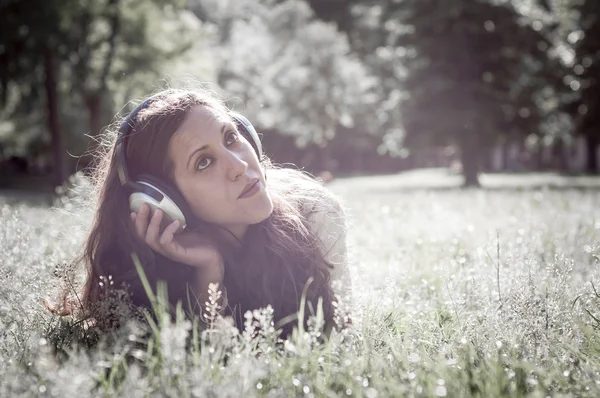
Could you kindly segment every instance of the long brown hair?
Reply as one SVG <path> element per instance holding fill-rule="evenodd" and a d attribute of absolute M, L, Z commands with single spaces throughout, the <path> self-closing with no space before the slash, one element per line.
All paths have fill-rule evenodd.
<path fill-rule="evenodd" d="M 331 321 L 333 316 L 332 295 L 326 263 L 317 249 L 317 238 L 311 230 L 306 218 L 313 204 L 322 201 L 325 190 L 318 182 L 300 171 L 276 167 L 265 157 L 262 161 L 268 177 L 268 186 L 274 206 L 272 214 L 265 220 L 249 227 L 241 249 L 224 252 L 226 267 L 224 282 L 228 297 L 229 309 L 239 327 L 243 326 L 243 316 L 246 311 L 270 305 L 274 308 L 275 321 L 298 312 L 302 291 L 308 280 L 312 278 L 306 298 L 316 310 L 319 297 L 323 299 L 323 309 L 326 321 Z M 100 277 L 111 278 L 112 287 L 119 288 L 125 286 L 134 306 L 151 307 L 131 257 L 132 251 L 138 255 L 148 280 L 153 287 L 161 280 L 167 283 L 169 302 L 173 307 L 179 301 L 188 305 L 188 281 L 192 280 L 192 267 L 175 262 L 156 253 L 137 237 L 129 215 L 127 192 L 119 182 L 113 148 L 117 135 L 109 128 L 104 135 L 107 146 L 94 173 L 97 190 L 97 207 L 91 231 L 86 242 L 82 259 L 89 267 L 82 300 L 84 308 L 92 308 L 106 298 L 107 287 Z M 126 156 L 131 178 L 144 173 L 172 182 L 172 168 L 166 152 L 170 140 L 192 107 L 199 105 L 227 112 L 223 103 L 210 94 L 200 91 L 169 89 L 157 95 L 150 105 L 138 114 L 136 124 L 128 142 Z M 283 327 L 284 334 L 290 333 L 292 324 Z M 187 309 L 198 312 L 198 307 Z"/>

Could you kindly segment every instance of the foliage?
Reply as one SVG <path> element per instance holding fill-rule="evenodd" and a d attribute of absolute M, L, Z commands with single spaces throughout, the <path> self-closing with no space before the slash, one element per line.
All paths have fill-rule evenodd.
<path fill-rule="evenodd" d="M 566 33 L 566 41 L 573 46 L 574 57 L 571 63 L 571 73 L 565 77 L 565 83 L 575 92 L 579 94 L 568 103 L 566 107 L 570 113 L 574 116 L 578 133 L 588 138 L 588 146 L 592 149 L 592 153 L 588 155 L 588 163 L 587 168 L 589 172 L 596 172 L 598 168 L 598 162 L 593 151 L 600 145 L 600 105 L 599 101 L 600 81 L 600 5 L 597 1 L 589 0 L 572 0 L 569 11 L 577 18 Z"/>
<path fill-rule="evenodd" d="M 323 147 L 335 136 L 338 126 L 357 127 L 373 132 L 377 130 L 377 126 L 370 114 L 377 104 L 378 99 L 374 91 L 375 80 L 368 75 L 362 64 L 351 52 L 345 35 L 338 32 L 334 26 L 315 19 L 310 9 L 303 1 L 291 0 L 276 4 L 272 1 L 246 2 L 220 1 L 218 8 L 213 1 L 200 1 L 200 14 L 220 27 L 218 38 L 220 49 L 219 83 L 227 93 L 241 101 L 247 113 L 251 114 L 259 127 L 294 136 L 298 145 L 303 147 L 313 142 Z"/>
<path fill-rule="evenodd" d="M 590 0 L 495 0 L 457 1 L 423 0 L 346 1 L 338 0 L 100 0 L 23 1 L 5 0 L 0 5 L 0 161 L 12 155 L 26 156 L 46 173 L 64 160 L 70 161 L 68 172 L 85 166 L 89 158 L 80 156 L 93 149 L 97 134 L 112 120 L 115 113 L 125 113 L 129 101 L 145 96 L 160 86 L 186 84 L 185 79 L 217 84 L 234 106 L 242 109 L 269 139 L 276 158 L 319 169 L 335 169 L 334 151 L 358 159 L 367 153 L 380 166 L 387 163 L 375 154 L 406 157 L 409 152 L 449 145 L 460 147 L 467 183 L 475 183 L 481 160 L 490 146 L 511 140 L 546 145 L 569 140 L 574 132 L 587 137 L 591 154 L 598 145 L 596 101 L 597 81 L 597 2 Z M 597 169 L 593 163 L 587 164 L 590 171 Z"/>
<path fill-rule="evenodd" d="M 388 77 L 390 97 L 395 104 L 390 108 L 400 107 L 402 131 L 396 133 L 405 136 L 404 145 L 413 148 L 454 144 L 461 148 L 463 169 L 467 184 L 476 183 L 476 175 L 480 167 L 480 156 L 493 144 L 503 137 L 521 137 L 540 132 L 541 122 L 557 108 L 548 106 L 556 99 L 557 74 L 561 72 L 559 63 L 549 57 L 550 44 L 538 25 L 533 25 L 505 1 L 465 1 L 451 2 L 406 0 L 399 2 L 384 2 L 378 5 L 358 5 L 355 12 L 360 16 L 360 29 L 376 32 L 381 38 L 370 46 L 377 46 L 371 62 Z"/>
<path fill-rule="evenodd" d="M 77 156 L 94 149 L 94 137 L 114 116 L 115 108 L 120 107 L 136 96 L 147 95 L 167 73 L 191 74 L 197 78 L 212 75 L 210 62 L 200 58 L 186 59 L 193 50 L 197 56 L 207 53 L 201 42 L 205 33 L 196 17 L 184 9 L 185 4 L 180 0 L 155 0 L 151 1 L 127 0 L 82 1 L 68 0 L 53 2 L 29 0 L 24 2 L 9 1 L 3 3 L 0 9 L 3 19 L 0 47 L 0 94 L 4 100 L 0 105 L 8 121 L 0 138 L 7 154 L 12 153 L 35 155 L 42 151 L 31 148 L 50 142 L 45 121 L 53 104 L 59 121 L 51 140 L 66 138 L 65 147 L 51 150 L 71 153 Z M 49 56 L 53 61 L 55 73 L 55 97 L 48 94 L 46 62 Z M 78 160 L 80 168 L 89 159 Z M 40 12 L 27 12 L 33 8 Z"/>

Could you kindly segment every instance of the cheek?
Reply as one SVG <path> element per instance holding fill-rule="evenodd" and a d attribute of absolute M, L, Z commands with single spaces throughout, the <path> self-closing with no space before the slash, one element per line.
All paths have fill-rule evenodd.
<path fill-rule="evenodd" d="M 250 164 L 255 164 L 253 165 L 259 164 L 259 160 L 257 154 L 254 149 L 248 141 L 244 138 L 244 145 L 243 152 L 242 157 L 243 155 L 244 160 Z"/>
<path fill-rule="evenodd" d="M 217 222 L 222 218 L 223 214 L 230 213 L 227 208 L 228 204 L 225 193 L 222 188 L 222 184 L 218 184 L 197 184 L 193 186 L 193 188 L 187 190 L 185 196 L 191 208 L 197 216 L 206 221 Z"/>

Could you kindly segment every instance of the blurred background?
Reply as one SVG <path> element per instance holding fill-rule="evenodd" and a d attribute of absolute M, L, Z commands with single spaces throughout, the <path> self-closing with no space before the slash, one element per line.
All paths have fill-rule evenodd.
<path fill-rule="evenodd" d="M 478 186 L 482 175 L 514 173 L 598 174 L 600 127 L 600 0 L 71 0 L 0 0 L 0 193 L 15 190 L 52 192 L 75 173 L 89 170 L 101 131 L 119 114 L 127 114 L 131 100 L 139 100 L 164 86 L 178 87 L 194 81 L 208 84 L 248 117 L 262 134 L 266 151 L 275 162 L 295 164 L 327 180 L 341 176 L 398 173 L 416 169 L 433 169 L 460 179 L 460 185 Z"/>

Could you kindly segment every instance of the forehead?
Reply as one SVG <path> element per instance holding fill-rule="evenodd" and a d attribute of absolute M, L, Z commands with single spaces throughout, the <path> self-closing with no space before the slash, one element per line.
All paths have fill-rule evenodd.
<path fill-rule="evenodd" d="M 201 140 L 208 137 L 216 132 L 220 132 L 221 127 L 226 124 L 232 121 L 228 114 L 222 110 L 221 110 L 201 105 L 197 105 L 188 112 L 183 122 L 173 137 L 186 141 L 193 140 Z"/>
<path fill-rule="evenodd" d="M 186 166 L 190 155 L 199 148 L 206 145 L 211 146 L 215 136 L 219 138 L 222 127 L 232 121 L 231 117 L 223 110 L 213 108 L 201 105 L 192 108 L 187 114 L 182 124 L 169 141 L 167 151 L 167 156 L 172 167 L 176 170 Z"/>

